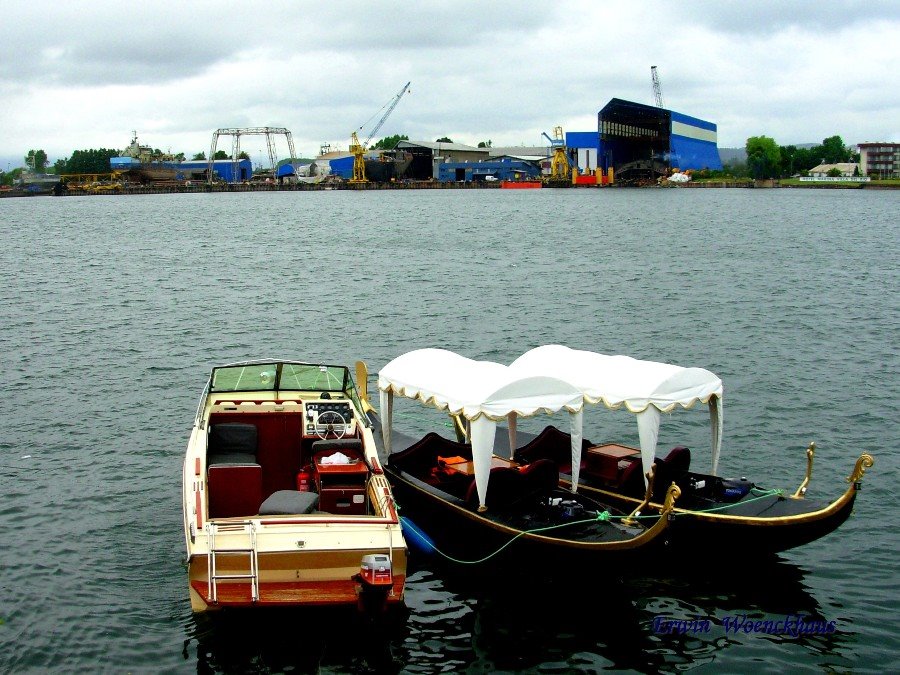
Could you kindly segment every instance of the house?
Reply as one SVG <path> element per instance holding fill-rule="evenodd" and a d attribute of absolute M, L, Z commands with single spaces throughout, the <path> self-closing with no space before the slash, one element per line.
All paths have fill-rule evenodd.
<path fill-rule="evenodd" d="M 837 169 L 842 177 L 851 177 L 855 175 L 859 175 L 859 165 L 852 162 L 843 162 L 845 163 L 827 164 L 821 164 L 813 168 L 809 171 L 809 175 L 813 177 L 827 177 L 833 169 Z"/>

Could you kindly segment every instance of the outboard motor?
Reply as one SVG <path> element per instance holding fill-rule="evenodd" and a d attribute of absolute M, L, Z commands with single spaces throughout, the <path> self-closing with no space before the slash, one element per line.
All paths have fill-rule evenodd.
<path fill-rule="evenodd" d="M 353 576 L 353 580 L 358 581 L 358 609 L 363 612 L 383 611 L 386 607 L 387 594 L 393 589 L 392 563 L 390 557 L 385 554 L 371 554 L 363 556 L 359 573 Z"/>

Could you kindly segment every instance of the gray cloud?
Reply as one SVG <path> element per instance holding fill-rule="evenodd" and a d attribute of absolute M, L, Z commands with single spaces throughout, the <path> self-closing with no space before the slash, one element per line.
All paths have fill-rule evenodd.
<path fill-rule="evenodd" d="M 130 4 L 99 1 L 90 5 L 38 2 L 5 6 L 0 32 L 5 54 L 0 61 L 0 130 L 0 156 L 23 156 L 29 147 L 42 147 L 54 156 L 89 147 L 125 147 L 134 128 L 150 145 L 192 153 L 208 149 L 212 131 L 220 127 L 282 125 L 292 129 L 300 152 L 311 155 L 325 141 L 346 147 L 352 130 L 378 119 L 381 109 L 408 79 L 413 86 L 379 134 L 403 133 L 430 141 L 446 133 L 463 142 L 542 143 L 540 133 L 561 124 L 567 131 L 596 129 L 596 113 L 612 96 L 651 104 L 650 65 L 659 65 L 667 107 L 718 123 L 721 146 L 741 145 L 749 135 L 767 134 L 781 143 L 816 142 L 837 132 L 851 143 L 866 140 L 900 140 L 900 77 L 884 51 L 900 37 L 900 3 L 715 2 L 667 3 L 525 2 L 379 3 L 213 2 Z"/>

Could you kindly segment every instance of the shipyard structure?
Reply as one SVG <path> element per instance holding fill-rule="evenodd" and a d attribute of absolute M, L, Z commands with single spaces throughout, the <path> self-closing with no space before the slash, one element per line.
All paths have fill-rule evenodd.
<path fill-rule="evenodd" d="M 722 168 L 717 146 L 717 128 L 715 124 L 671 110 L 614 98 L 598 114 L 597 155 L 598 167 L 604 169 L 613 168 L 617 177 L 622 180 L 654 179 L 674 171 L 701 170 L 706 169 L 717 170 Z"/>
<path fill-rule="evenodd" d="M 272 169 L 265 181 L 284 184 L 329 182 L 368 183 L 420 182 L 465 183 L 545 180 L 551 186 L 626 184 L 650 184 L 676 173 L 723 168 L 717 148 L 717 128 L 714 123 L 661 107 L 659 99 L 655 107 L 614 97 L 597 114 L 597 130 L 563 132 L 562 127 L 554 127 L 553 136 L 543 133 L 549 145 L 517 147 L 474 147 L 459 143 L 403 140 L 390 150 L 368 150 L 366 142 L 357 141 L 350 151 L 331 151 L 327 145 L 314 161 L 295 160 L 290 131 L 280 128 L 220 129 L 215 132 L 208 160 L 178 161 L 138 144 L 136 133 L 130 146 L 111 162 L 111 170 L 128 181 L 144 183 L 162 181 L 176 182 L 243 183 L 258 180 L 249 159 L 239 159 L 239 138 L 250 133 L 265 133 Z M 290 151 L 289 160 L 277 163 L 271 134 L 285 134 Z M 232 159 L 214 160 L 220 133 L 233 136 Z"/>

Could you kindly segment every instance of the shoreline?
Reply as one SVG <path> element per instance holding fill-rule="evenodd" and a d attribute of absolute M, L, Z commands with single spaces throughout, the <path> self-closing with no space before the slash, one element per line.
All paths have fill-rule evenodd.
<path fill-rule="evenodd" d="M 473 182 L 404 181 L 392 183 L 302 183 L 287 185 L 255 184 L 197 185 L 152 185 L 132 186 L 115 189 L 89 190 L 66 190 L 59 192 L 31 192 L 24 190 L 10 190 L 0 191 L 0 198 L 54 196 L 94 196 L 117 195 L 178 194 L 265 192 L 291 192 L 345 190 L 364 190 L 479 189 L 502 189 L 501 183 Z M 900 190 L 900 185 L 886 185 L 867 183 L 824 183 L 782 184 L 777 180 L 757 181 L 701 181 L 675 184 L 635 186 L 617 184 L 611 185 L 545 185 L 538 189 L 656 189 L 660 188 L 675 189 L 720 189 L 724 188 L 743 189 L 813 189 L 864 190 Z"/>

